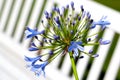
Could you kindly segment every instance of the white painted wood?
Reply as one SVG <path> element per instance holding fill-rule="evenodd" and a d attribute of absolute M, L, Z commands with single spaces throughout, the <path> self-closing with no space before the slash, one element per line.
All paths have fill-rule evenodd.
<path fill-rule="evenodd" d="M 3 15 L 2 13 L 3 16 L 1 16 L 0 23 L 0 31 L 3 31 L 5 25 L 9 12 L 10 7 L 12 3 L 12 1 L 11 0 L 7 0 L 5 7 L 3 11 Z M 2 0 L 0 0 L 0 1 L 1 1 Z"/>
<path fill-rule="evenodd" d="M 20 6 L 22 2 L 22 0 L 18 0 L 16 1 L 15 1 L 12 12 L 11 13 L 11 14 L 8 25 L 7 26 L 6 34 L 10 36 L 11 36 L 11 34 L 13 31 L 14 25 L 16 21 L 17 17 L 20 7 Z"/>
<path fill-rule="evenodd" d="M 119 52 L 120 44 L 120 37 L 119 40 L 114 53 L 109 65 L 108 69 L 104 78 L 104 80 L 107 80 L 105 79 L 110 80 L 115 80 L 115 78 L 117 74 L 117 72 L 120 67 L 120 56 Z M 109 78 L 109 76 L 110 76 L 110 77 Z"/>
<path fill-rule="evenodd" d="M 108 45 L 102 45 L 100 46 L 98 52 L 97 50 L 97 54 L 99 54 L 99 57 L 95 58 L 95 61 L 94 59 L 93 64 L 90 70 L 87 80 L 97 80 L 101 70 L 102 66 L 107 55 L 107 52 L 110 46 L 110 44 Z M 106 30 L 103 37 L 104 40 L 112 40 L 114 34 L 113 31 L 112 31 L 108 29 L 106 29 Z M 109 36 L 110 35 L 112 36 Z"/>

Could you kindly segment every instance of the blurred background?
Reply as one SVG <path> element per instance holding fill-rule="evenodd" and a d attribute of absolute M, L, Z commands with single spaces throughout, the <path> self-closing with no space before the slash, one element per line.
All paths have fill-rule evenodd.
<path fill-rule="evenodd" d="M 0 80 L 74 80 L 72 71 L 71 66 L 68 55 L 62 56 L 57 57 L 53 62 L 46 67 L 46 78 L 42 77 L 43 76 L 37 77 L 35 76 L 33 72 L 29 71 L 29 69 L 26 69 L 26 63 L 24 60 L 24 55 L 31 56 L 35 56 L 35 54 L 28 51 L 27 49 L 29 45 L 32 40 L 25 40 L 24 37 L 24 31 L 26 26 L 28 26 L 31 28 L 36 28 L 41 29 L 41 25 L 40 21 L 45 18 L 44 17 L 44 11 L 46 10 L 51 13 L 53 7 L 55 6 L 59 6 L 60 7 L 65 6 L 68 4 L 70 4 L 71 0 L 0 0 Z M 76 58 L 76 64 L 80 80 L 120 80 L 120 51 L 119 53 L 120 45 L 120 0 L 74 0 L 76 10 L 79 11 L 80 9 L 80 5 L 83 5 L 86 11 L 89 11 L 91 14 L 93 19 L 98 20 L 103 16 L 107 16 L 108 21 L 112 22 L 111 23 L 111 25 L 102 33 L 98 35 L 102 36 L 105 39 L 111 40 L 111 44 L 104 46 L 94 46 L 93 48 L 97 54 L 101 55 L 97 58 L 91 58 L 85 55 L 85 58 L 78 60 Z"/>

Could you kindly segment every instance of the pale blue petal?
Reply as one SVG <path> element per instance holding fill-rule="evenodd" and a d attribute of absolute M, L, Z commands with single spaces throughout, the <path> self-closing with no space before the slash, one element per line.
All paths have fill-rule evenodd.
<path fill-rule="evenodd" d="M 80 51 L 84 51 L 84 47 L 83 47 L 79 45 L 77 47 Z"/>
<path fill-rule="evenodd" d="M 39 49 L 35 47 L 31 47 L 30 46 L 29 51 L 35 51 L 39 50 Z"/>
<path fill-rule="evenodd" d="M 78 56 L 78 49 L 74 49 L 74 55 L 77 56 Z"/>

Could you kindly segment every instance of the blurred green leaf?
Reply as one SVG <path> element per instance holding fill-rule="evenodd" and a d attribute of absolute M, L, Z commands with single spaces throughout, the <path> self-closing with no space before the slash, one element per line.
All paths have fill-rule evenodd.
<path fill-rule="evenodd" d="M 109 7 L 118 11 L 120 11 L 120 0 L 93 0 L 95 1 Z"/>

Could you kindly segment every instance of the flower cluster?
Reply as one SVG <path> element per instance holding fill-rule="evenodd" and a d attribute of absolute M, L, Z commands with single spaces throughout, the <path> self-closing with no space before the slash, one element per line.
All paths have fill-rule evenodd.
<path fill-rule="evenodd" d="M 33 42 L 31 42 L 31 47 L 30 45 L 29 51 L 34 51 L 45 50 L 49 51 L 40 54 L 36 57 L 32 58 L 25 56 L 25 62 L 26 60 L 29 64 L 26 66 L 28 67 L 32 70 L 31 71 L 35 72 L 35 74 L 39 76 L 41 73 L 42 71 L 44 75 L 45 73 L 45 67 L 60 54 L 66 54 L 70 52 L 72 52 L 72 53 L 74 57 L 82 58 L 84 57 L 79 55 L 80 53 L 84 53 L 91 57 L 98 57 L 98 54 L 92 54 L 93 52 L 94 51 L 90 49 L 87 53 L 84 48 L 85 46 L 104 45 L 109 44 L 110 42 L 109 40 L 105 40 L 101 38 L 101 39 L 96 42 L 95 40 L 97 39 L 97 34 L 101 31 L 103 31 L 106 27 L 106 26 L 110 24 L 110 22 L 105 20 L 106 18 L 107 17 L 103 17 L 98 21 L 93 21 L 95 20 L 91 19 L 91 15 L 90 13 L 85 11 L 83 7 L 84 6 L 80 6 L 80 10 L 79 12 L 75 12 L 75 9 L 74 4 L 72 1 L 71 4 L 66 6 L 67 7 L 62 7 L 61 11 L 58 7 L 54 7 L 52 13 L 45 11 L 45 16 L 48 24 L 46 27 L 44 24 L 44 20 L 41 21 L 44 27 L 44 30 L 40 31 L 37 31 L 37 29 L 32 29 L 28 27 L 26 28 L 25 35 L 26 33 L 26 38 L 34 38 L 39 41 L 39 44 L 41 45 L 37 45 Z M 101 29 L 99 32 L 92 35 L 87 36 L 88 31 L 94 29 L 99 26 Z M 42 58 L 43 56 L 47 56 L 45 55 L 49 55 L 48 59 L 44 60 Z M 95 36 L 95 37 L 92 41 L 91 37 L 92 37 Z M 39 37 L 40 35 L 42 38 L 41 40 Z M 43 63 L 38 63 L 41 62 Z"/>

